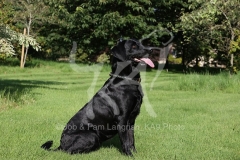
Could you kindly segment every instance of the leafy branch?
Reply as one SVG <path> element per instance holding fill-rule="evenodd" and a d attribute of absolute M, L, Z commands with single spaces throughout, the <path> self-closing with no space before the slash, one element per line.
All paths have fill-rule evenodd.
<path fill-rule="evenodd" d="M 14 47 L 12 43 L 12 42 L 16 42 L 20 45 L 25 45 L 27 47 L 31 46 L 37 51 L 38 51 L 42 48 L 41 47 L 32 36 L 24 35 L 15 31 L 11 30 L 9 26 L 1 25 L 0 23 L 0 53 L 3 53 L 9 56 L 15 55 Z"/>

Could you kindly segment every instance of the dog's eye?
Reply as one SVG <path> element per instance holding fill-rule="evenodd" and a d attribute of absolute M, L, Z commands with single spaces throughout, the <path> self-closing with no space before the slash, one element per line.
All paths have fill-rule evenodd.
<path fill-rule="evenodd" d="M 138 46 L 136 45 L 132 45 L 132 49 L 138 49 Z"/>

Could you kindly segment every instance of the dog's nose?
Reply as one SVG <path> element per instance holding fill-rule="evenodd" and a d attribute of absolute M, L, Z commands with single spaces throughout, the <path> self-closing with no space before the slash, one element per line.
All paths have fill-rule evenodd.
<path fill-rule="evenodd" d="M 148 54 L 152 54 L 154 49 L 150 48 L 146 48 L 145 50 Z"/>
<path fill-rule="evenodd" d="M 152 47 L 145 47 L 144 50 L 148 51 L 152 51 Z"/>
<path fill-rule="evenodd" d="M 161 50 L 161 48 L 157 47 L 145 47 L 145 49 L 151 52 L 153 52 L 153 50 Z"/>

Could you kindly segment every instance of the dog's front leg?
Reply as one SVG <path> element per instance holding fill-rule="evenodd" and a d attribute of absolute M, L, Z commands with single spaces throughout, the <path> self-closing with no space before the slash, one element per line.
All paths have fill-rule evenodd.
<path fill-rule="evenodd" d="M 130 149 L 135 152 L 136 152 L 135 144 L 134 140 L 135 142 L 134 133 L 134 128 L 135 120 L 138 114 L 139 114 L 140 106 L 141 108 L 142 98 L 138 98 L 138 100 L 135 107 L 134 108 L 134 109 L 131 114 L 129 118 L 128 125 L 130 126 L 128 132 L 127 130 L 128 136 L 128 137 L 130 144 Z"/>
<path fill-rule="evenodd" d="M 133 146 L 134 140 L 132 138 L 133 133 L 130 129 L 130 126 L 126 125 L 119 125 L 118 128 L 118 132 L 121 143 L 122 149 L 124 154 L 128 155 L 129 156 L 133 156 L 132 151 L 131 153 L 131 149 L 133 149 L 136 147 L 133 148 Z M 129 137 L 130 135 L 131 137 Z"/>
<path fill-rule="evenodd" d="M 130 148 L 132 151 L 137 152 L 135 147 L 134 136 L 134 125 L 131 125 L 130 129 L 126 132 L 128 132 L 128 137 L 130 144 Z"/>

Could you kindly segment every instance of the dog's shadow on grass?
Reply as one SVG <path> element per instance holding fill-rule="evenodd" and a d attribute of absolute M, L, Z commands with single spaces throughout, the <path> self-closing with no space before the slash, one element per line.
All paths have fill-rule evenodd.
<path fill-rule="evenodd" d="M 119 136 L 117 135 L 112 138 L 104 142 L 103 143 L 101 146 L 101 148 L 115 148 L 120 151 L 122 151 L 122 148 L 120 143 Z"/>

